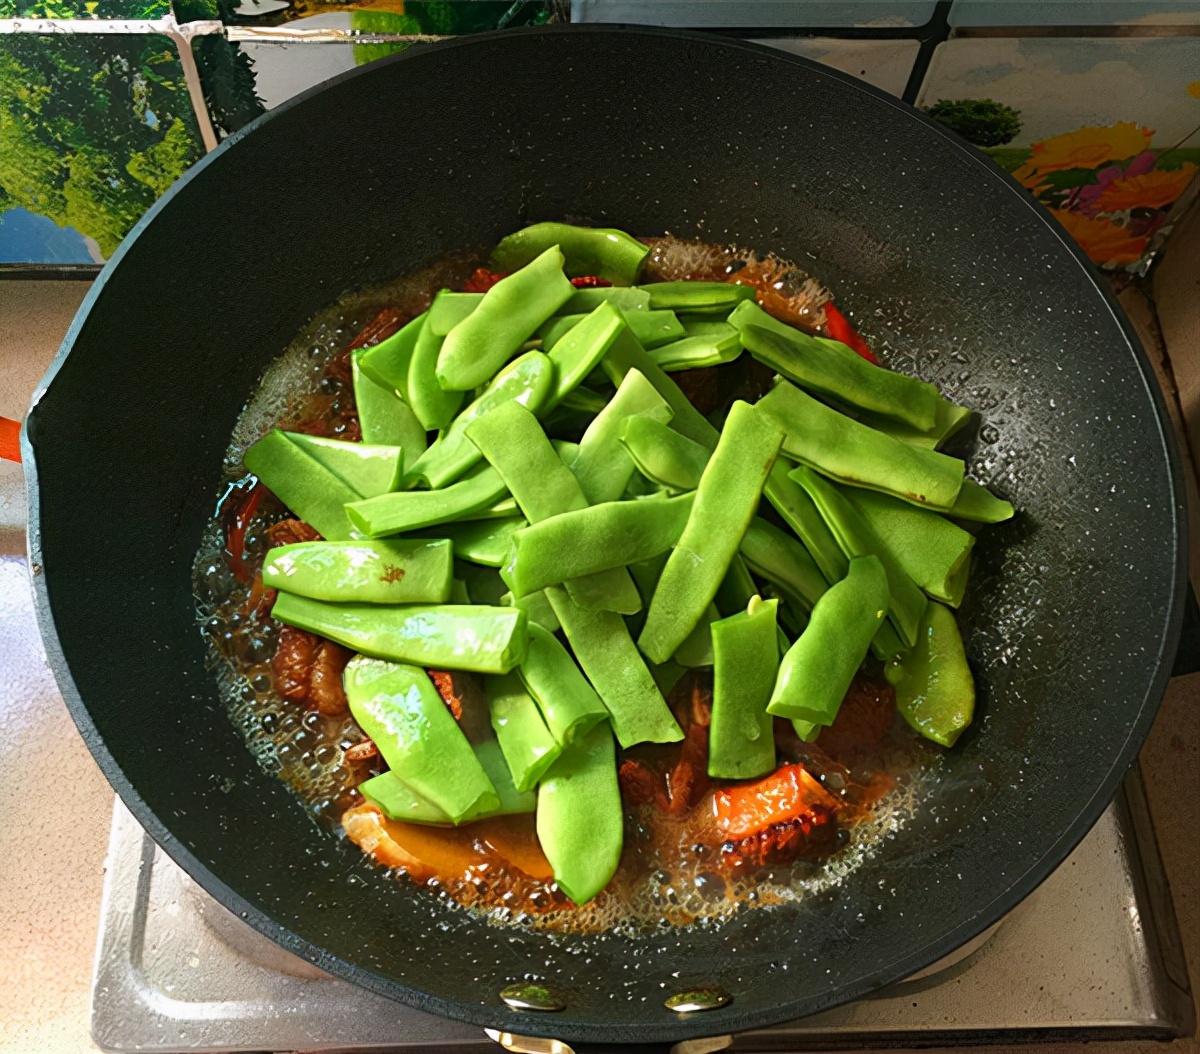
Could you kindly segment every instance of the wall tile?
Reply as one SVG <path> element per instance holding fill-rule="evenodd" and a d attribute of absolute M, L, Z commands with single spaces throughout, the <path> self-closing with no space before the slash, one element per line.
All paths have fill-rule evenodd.
<path fill-rule="evenodd" d="M 133 20 L 156 19 L 165 16 L 170 10 L 169 0 L 0 0 L 0 18 L 83 19 L 128 19 Z"/>
<path fill-rule="evenodd" d="M 907 83 L 919 50 L 918 42 L 910 40 L 851 40 L 827 37 L 774 37 L 759 39 L 758 43 L 769 45 L 820 62 L 833 68 L 850 74 L 896 96 L 901 95 Z"/>
<path fill-rule="evenodd" d="M 1200 25 L 1200 4 L 1195 0 L 955 0 L 948 19 L 954 27 L 990 26 L 1021 26 L 1140 25 L 1149 26 Z"/>
<path fill-rule="evenodd" d="M 751 3 L 744 0 L 571 0 L 571 18 L 572 22 L 601 22 L 701 28 L 762 28 L 845 27 L 900 28 L 925 25 L 935 10 L 934 0 L 755 0 Z"/>

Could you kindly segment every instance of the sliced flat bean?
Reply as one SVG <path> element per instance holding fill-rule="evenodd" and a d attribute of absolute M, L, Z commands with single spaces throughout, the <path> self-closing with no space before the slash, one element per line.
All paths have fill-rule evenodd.
<path fill-rule="evenodd" d="M 928 449 L 935 449 L 963 428 L 971 418 L 973 411 L 943 398 L 937 404 L 935 424 L 932 429 L 921 430 L 883 416 L 864 412 L 857 414 L 859 421 L 911 445 Z"/>
<path fill-rule="evenodd" d="M 737 337 L 737 330 L 726 321 L 687 314 L 677 316 L 682 326 L 686 336 L 702 336 L 720 339 L 731 337 Z"/>
<path fill-rule="evenodd" d="M 637 644 L 652 661 L 662 662 L 671 656 L 695 626 L 714 597 L 758 505 L 762 489 L 783 438 L 782 429 L 747 403 L 736 401 L 730 411 L 719 442 L 699 484 L 689 520 L 664 569 Z"/>
<path fill-rule="evenodd" d="M 872 653 L 883 662 L 887 663 L 906 653 L 909 649 L 900 638 L 890 622 L 886 622 L 880 626 L 872 641 L 871 648 Z"/>
<path fill-rule="evenodd" d="M 887 611 L 888 585 L 882 564 L 873 556 L 853 558 L 846 578 L 830 587 L 814 607 L 807 627 L 782 660 L 767 709 L 770 714 L 827 726 L 832 723 L 856 673 Z"/>
<path fill-rule="evenodd" d="M 346 667 L 344 681 L 349 708 L 357 723 L 376 745 L 392 772 L 456 823 L 475 810 L 485 811 L 499 807 L 499 797 L 473 750 L 423 668 L 358 655 Z"/>
<path fill-rule="evenodd" d="M 408 376 L 411 361 L 418 337 L 424 327 L 428 315 L 428 311 L 413 319 L 393 335 L 356 355 L 355 359 L 364 373 L 378 384 L 397 393 L 407 401 L 408 397 Z"/>
<path fill-rule="evenodd" d="M 640 415 L 626 419 L 621 426 L 620 439 L 638 471 L 655 483 L 676 490 L 695 490 L 712 451 L 648 416 Z"/>
<path fill-rule="evenodd" d="M 827 582 L 810 554 L 800 542 L 764 519 L 756 516 L 752 520 L 741 543 L 740 554 L 750 570 L 778 586 L 790 596 L 798 599 L 803 610 L 810 610 L 827 588 Z"/>
<path fill-rule="evenodd" d="M 484 293 L 460 292 L 443 289 L 434 297 L 429 310 L 429 326 L 434 335 L 444 337 L 460 322 L 471 314 L 483 299 Z"/>
<path fill-rule="evenodd" d="M 561 513 L 587 508 L 588 502 L 576 478 L 561 460 L 534 416 L 517 403 L 508 402 L 467 426 L 467 436 L 499 472 L 531 524 Z M 575 600 L 584 606 L 629 614 L 639 610 L 640 601 L 633 583 L 624 568 L 616 568 L 573 580 L 566 585 Z"/>
<path fill-rule="evenodd" d="M 752 286 L 731 283 L 699 281 L 674 281 L 651 284 L 639 287 L 650 293 L 650 309 L 670 309 L 682 312 L 707 315 L 713 314 L 726 315 L 744 300 L 754 300 L 755 292 Z"/>
<path fill-rule="evenodd" d="M 572 277 L 597 276 L 621 286 L 632 285 L 650 248 L 624 232 L 614 229 L 583 227 L 557 222 L 543 222 L 532 225 L 503 238 L 492 252 L 490 264 L 495 270 L 508 271 L 523 266 L 549 248 L 559 247 L 564 257 L 566 273 Z"/>
<path fill-rule="evenodd" d="M 498 569 L 504 562 L 514 533 L 528 524 L 522 516 L 497 519 L 469 520 L 445 524 L 420 532 L 419 538 L 442 538 L 452 543 L 454 558 Z"/>
<path fill-rule="evenodd" d="M 501 602 L 508 589 L 496 569 L 456 560 L 455 567 L 456 576 L 464 581 L 470 594 L 472 603 L 490 606 L 509 607 Z"/>
<path fill-rule="evenodd" d="M 706 335 L 687 336 L 648 351 L 656 363 L 665 371 L 669 372 L 710 367 L 732 362 L 740 356 L 742 351 L 742 341 L 738 333 L 734 330 L 730 335 L 721 337 Z"/>
<path fill-rule="evenodd" d="M 560 755 L 562 748 L 549 731 L 536 704 L 525 688 L 515 670 L 505 675 L 487 678 L 486 684 L 491 722 L 518 791 L 531 791 L 546 771 Z"/>
<path fill-rule="evenodd" d="M 364 798 L 378 806 L 389 819 L 404 822 L 446 826 L 452 823 L 450 817 L 434 803 L 419 794 L 390 770 L 360 783 L 357 788 Z M 481 804 L 486 798 L 481 799 L 459 822 L 464 823 L 499 815 L 529 814 L 535 812 L 537 799 L 535 791 L 518 792 L 513 784 L 512 777 L 498 743 L 494 738 L 472 746 L 475 754 L 496 792 L 499 804 L 493 809 L 484 809 Z"/>
<path fill-rule="evenodd" d="M 640 343 L 647 349 L 682 339 L 686 334 L 673 311 L 653 311 L 629 309 L 621 311 L 622 317 Z M 543 342 L 543 348 L 548 351 L 575 325 L 587 316 L 579 313 L 557 316 L 546 323 L 537 331 Z"/>
<path fill-rule="evenodd" d="M 491 287 L 471 313 L 448 332 L 437 356 L 436 381 L 447 392 L 473 389 L 485 383 L 510 359 L 517 353 L 527 339 L 571 297 L 574 289 L 562 271 L 563 254 L 552 245 L 528 264 Z"/>
<path fill-rule="evenodd" d="M 517 671 L 525 687 L 536 703 L 548 729 L 558 743 L 566 746 L 588 731 L 591 727 L 608 718 L 608 711 L 567 650 L 550 631 L 532 622 L 529 627 L 530 638 L 526 658 Z"/>
<path fill-rule="evenodd" d="M 579 452 L 570 466 L 587 500 L 592 503 L 611 502 L 620 498 L 635 470 L 633 459 L 620 442 L 621 426 L 632 417 L 639 416 L 665 424 L 674 415 L 672 410 L 650 382 L 637 369 L 631 369 L 621 381 L 614 396 L 593 420 L 581 438 Z"/>
<path fill-rule="evenodd" d="M 709 737 L 708 775 L 725 779 L 749 779 L 774 771 L 775 751 L 771 716 L 767 711 L 780 660 L 777 632 L 777 601 L 752 598 L 746 610 L 712 623 L 712 634 L 714 659 L 712 716 Z"/>
<path fill-rule="evenodd" d="M 973 536 L 937 513 L 921 509 L 893 497 L 860 488 L 845 488 L 842 492 L 857 508 L 900 566 L 918 586 L 935 598 L 956 606 L 962 599 L 960 570 L 968 560 L 975 540 Z"/>
<path fill-rule="evenodd" d="M 815 504 L 844 553 L 851 559 L 870 555 L 878 558 L 884 569 L 889 589 L 888 617 L 903 642 L 910 647 L 915 643 L 917 630 L 928 601 L 919 588 L 907 574 L 869 522 L 833 483 L 801 465 L 789 475 L 803 487 Z"/>
<path fill-rule="evenodd" d="M 387 606 L 360 604 L 332 604 L 280 591 L 271 615 L 283 622 L 330 639 L 362 653 L 383 659 L 438 669 L 470 670 L 482 673 L 505 673 L 524 660 L 527 643 L 527 620 L 524 612 L 514 608 L 448 605 Z"/>
<path fill-rule="evenodd" d="M 284 432 L 285 436 L 307 454 L 345 482 L 363 499 L 390 492 L 399 482 L 403 469 L 402 450 L 397 446 L 373 445 L 299 433 Z"/>
<path fill-rule="evenodd" d="M 739 554 L 731 561 L 730 566 L 716 594 L 716 604 L 723 617 L 745 610 L 750 600 L 757 592 L 754 582 L 747 569 L 744 561 Z"/>
<path fill-rule="evenodd" d="M 453 549 L 449 540 L 395 540 L 348 542 L 311 541 L 277 547 L 269 550 L 262 567 L 263 586 L 326 601 L 386 604 L 443 603 L 449 599 L 452 579 Z"/>
<path fill-rule="evenodd" d="M 711 626 L 722 617 L 715 603 L 710 603 L 693 629 L 679 646 L 672 657 L 672 661 L 685 668 L 712 667 L 714 660 Z"/>
<path fill-rule="evenodd" d="M 580 411 L 592 416 L 600 412 L 607 404 L 608 400 L 603 396 L 581 386 L 565 394 L 560 405 L 565 408 Z"/>
<path fill-rule="evenodd" d="M 546 414 L 583 382 L 602 360 L 617 339 L 627 328 L 621 313 L 610 305 L 602 303 L 559 339 L 548 353 L 555 368 L 555 389 L 542 411 Z"/>
<path fill-rule="evenodd" d="M 493 504 L 477 511 L 465 513 L 459 518 L 464 521 L 472 521 L 490 519 L 499 519 L 510 518 L 521 515 L 521 511 L 516 502 L 510 495 Z"/>
<path fill-rule="evenodd" d="M 670 549 L 679 539 L 692 506 L 693 495 L 689 493 L 673 498 L 646 498 L 637 500 L 607 502 L 551 517 L 515 531 L 502 574 L 516 597 L 520 598 L 544 588 L 610 568 L 626 566 L 648 560 Z"/>
<path fill-rule="evenodd" d="M 612 732 L 607 723 L 602 722 L 565 750 L 539 786 L 536 825 L 538 840 L 552 868 L 556 884 L 577 904 L 587 903 L 607 885 L 618 867 L 622 850 L 624 821 L 617 774 L 616 758 Z"/>
<path fill-rule="evenodd" d="M 575 603 L 563 587 L 551 586 L 546 588 L 546 594 L 581 667 L 608 710 L 614 731 L 623 748 L 642 742 L 676 742 L 684 737 L 660 693 L 622 618 L 613 612 L 590 611 Z"/>
<path fill-rule="evenodd" d="M 962 489 L 948 514 L 964 520 L 988 523 L 997 523 L 1010 519 L 1014 514 L 1014 508 L 1010 503 L 991 494 L 986 488 L 967 477 L 963 482 Z"/>
<path fill-rule="evenodd" d="M 381 385 L 361 368 L 361 359 L 365 351 L 374 349 L 365 349 L 353 353 L 351 359 L 353 390 L 364 443 L 398 446 L 403 450 L 404 463 L 407 465 L 416 460 L 425 449 L 427 442 L 425 430 L 401 395 L 389 385 Z"/>
<path fill-rule="evenodd" d="M 973 719 L 975 695 L 974 683 L 954 614 L 941 605 L 931 601 L 922 624 L 917 646 L 912 652 L 886 667 L 886 676 L 896 689 L 897 709 L 915 731 L 941 745 L 951 747 Z"/>
<path fill-rule="evenodd" d="M 406 397 L 416 416 L 427 430 L 439 430 L 447 427 L 463 403 L 463 392 L 459 390 L 447 390 L 442 387 L 436 372 L 444 340 L 433 333 L 429 326 L 427 313 L 425 322 L 417 336 L 408 368 Z M 479 383 L 489 379 L 485 377 Z"/>
<path fill-rule="evenodd" d="M 513 597 L 511 592 L 504 593 L 500 599 L 500 603 L 505 606 L 514 606 L 526 612 L 530 627 L 537 625 L 553 633 L 561 629 L 557 617 L 543 591 L 539 591 L 517 600 Z"/>
<path fill-rule="evenodd" d="M 849 561 L 805 490 L 788 477 L 789 465 L 781 460 L 773 468 L 764 487 L 764 495 L 801 541 L 817 565 L 829 585 L 845 577 Z"/>
<path fill-rule="evenodd" d="M 944 511 L 952 507 L 962 485 L 964 466 L 960 460 L 932 451 L 914 447 L 877 431 L 823 405 L 787 381 L 781 381 L 755 405 L 763 413 L 775 419 L 786 432 L 783 449 L 789 457 L 842 482 L 890 493 L 916 504 Z"/>
<path fill-rule="evenodd" d="M 469 605 L 473 603 L 465 581 L 459 578 L 453 578 L 452 583 L 450 602 L 457 605 Z"/>
<path fill-rule="evenodd" d="M 394 492 L 363 500 L 352 500 L 345 506 L 345 513 L 356 528 L 368 537 L 379 537 L 422 528 L 476 514 L 500 501 L 508 492 L 502 477 L 487 464 L 476 468 L 460 481 L 440 490 Z"/>
<path fill-rule="evenodd" d="M 248 448 L 243 458 L 245 466 L 297 516 L 330 540 L 345 540 L 354 537 L 356 533 L 344 510 L 345 503 L 358 501 L 360 496 L 355 490 L 288 439 L 285 433 L 276 428 Z"/>
<path fill-rule="evenodd" d="M 849 405 L 900 421 L 915 429 L 929 430 L 934 428 L 941 396 L 936 387 L 905 374 L 875 365 L 853 352 L 846 354 L 840 342 L 806 334 L 775 319 L 755 303 L 747 301 L 739 305 L 729 316 L 729 322 L 738 329 L 743 344 L 756 358 L 802 387 L 832 396 Z"/>
<path fill-rule="evenodd" d="M 615 286 L 607 287 L 577 289 L 562 309 L 563 314 L 573 314 L 590 312 L 602 304 L 608 304 L 617 309 L 623 314 L 649 311 L 650 295 L 641 289 L 630 287 Z"/>
<path fill-rule="evenodd" d="M 469 423 L 506 401 L 516 401 L 536 415 L 546 403 L 555 389 L 555 367 L 547 355 L 535 350 L 526 353 L 504 367 L 477 398 L 455 417 L 446 430 L 405 472 L 410 483 L 420 479 L 430 488 L 440 488 L 459 478 L 482 459 L 479 450 L 466 438 L 465 429 Z"/>

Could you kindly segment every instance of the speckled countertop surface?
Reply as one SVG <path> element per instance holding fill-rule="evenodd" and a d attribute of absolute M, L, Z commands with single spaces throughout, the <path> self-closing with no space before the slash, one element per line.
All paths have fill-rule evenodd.
<path fill-rule="evenodd" d="M 41 655 L 26 580 L 23 527 L 24 506 L 19 467 L 0 462 L 0 964 L 0 1054 L 66 1054 L 96 1050 L 88 1034 L 89 985 L 113 795 L 75 730 Z M 1200 673 L 1172 680 L 1141 759 L 1159 844 L 1171 887 L 1194 989 L 1200 979 Z M 1186 451 L 1189 432 L 1192 452 L 1200 449 L 1200 253 L 1200 209 L 1177 229 L 1153 280 L 1154 305 L 1137 288 L 1120 295 L 1159 370 Z M 0 415 L 22 417 L 32 391 L 54 352 L 88 286 L 83 282 L 0 282 Z M 1194 1036 L 1171 1043 L 1098 1043 L 1090 1051 L 1200 1053 L 1200 1043 Z M 1191 580 L 1200 587 L 1200 515 L 1194 466 L 1190 459 Z"/>

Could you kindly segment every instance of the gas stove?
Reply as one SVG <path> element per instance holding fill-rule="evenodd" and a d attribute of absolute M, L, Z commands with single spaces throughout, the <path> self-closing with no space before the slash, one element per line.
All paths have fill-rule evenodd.
<path fill-rule="evenodd" d="M 1024 902 L 979 939 L 921 973 L 853 1004 L 773 1028 L 679 1045 L 680 1054 L 710 1051 L 792 1051 L 871 1047 L 921 1047 L 1062 1040 L 1171 1038 L 1192 1032 L 1194 1011 L 1184 958 L 1140 778 L 1135 768 L 1108 810 L 1069 858 Z M 263 937 L 206 894 L 156 846 L 118 799 L 113 816 L 93 980 L 91 1025 L 94 1039 L 104 1050 L 149 1052 L 234 1051 L 362 1052 L 495 1051 L 501 1046 L 534 1054 L 570 1054 L 568 1045 L 522 1037 L 516 1013 L 511 1033 L 495 1033 L 424 1014 L 329 976 Z"/>

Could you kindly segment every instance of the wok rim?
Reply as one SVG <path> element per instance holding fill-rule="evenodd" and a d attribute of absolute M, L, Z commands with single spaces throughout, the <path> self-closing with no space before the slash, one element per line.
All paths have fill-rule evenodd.
<path fill-rule="evenodd" d="M 1024 187 L 983 153 L 915 108 L 878 88 L 815 61 L 747 40 L 690 30 L 608 24 L 559 24 L 484 32 L 423 45 L 337 75 L 278 105 L 229 137 L 190 168 L 137 222 L 91 285 L 45 375 L 36 387 L 20 436 L 28 506 L 27 546 L 37 621 L 51 671 L 86 746 L 120 799 L 165 853 L 219 903 L 279 945 L 341 979 L 424 1012 L 476 1026 L 568 1041 L 595 1041 L 643 1045 L 766 1028 L 851 1002 L 930 966 L 1005 916 L 1051 875 L 1093 827 L 1111 801 L 1152 726 L 1171 675 L 1171 665 L 1180 641 L 1188 580 L 1186 498 L 1177 441 L 1160 386 L 1141 341 L 1098 268 Z M 913 949 L 886 958 L 885 963 L 829 992 L 774 1003 L 770 1008 L 739 1013 L 736 1000 L 724 1011 L 679 1016 L 665 1012 L 661 1023 L 600 1025 L 571 1019 L 569 1009 L 560 1014 L 517 1016 L 501 1004 L 446 1000 L 382 976 L 328 952 L 289 929 L 223 881 L 173 835 L 126 778 L 101 737 L 74 682 L 56 628 L 42 566 L 41 523 L 36 446 L 27 428 L 79 337 L 106 284 L 144 231 L 191 181 L 270 120 L 352 78 L 381 75 L 389 67 L 441 51 L 491 47 L 498 40 L 534 35 L 649 36 L 721 46 L 768 56 L 838 82 L 889 106 L 900 122 L 914 118 L 978 170 L 982 179 L 1000 179 L 1083 271 L 1123 335 L 1154 412 L 1156 432 L 1166 459 L 1174 503 L 1172 585 L 1161 645 L 1153 661 L 1153 675 L 1123 744 L 1083 807 L 1040 856 L 977 913 Z"/>

